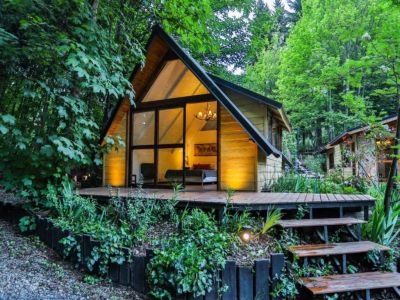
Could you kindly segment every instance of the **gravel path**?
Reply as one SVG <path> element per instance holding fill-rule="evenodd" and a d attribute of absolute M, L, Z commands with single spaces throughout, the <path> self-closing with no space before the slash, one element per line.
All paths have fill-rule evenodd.
<path fill-rule="evenodd" d="M 145 299 L 144 297 L 135 292 L 130 288 L 121 286 L 117 286 L 107 282 L 97 282 L 90 284 L 84 281 L 85 277 L 84 273 L 74 269 L 70 262 L 65 262 L 54 252 L 46 247 L 36 237 L 26 237 L 17 233 L 17 227 L 4 220 L 0 219 L 0 300 L 11 299 L 72 299 Z M 86 280 L 91 279 L 86 276 Z"/>

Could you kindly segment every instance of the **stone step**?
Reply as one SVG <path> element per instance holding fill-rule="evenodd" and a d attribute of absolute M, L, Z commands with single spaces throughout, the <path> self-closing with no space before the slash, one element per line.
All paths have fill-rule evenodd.
<path fill-rule="evenodd" d="M 400 274 L 396 272 L 395 273 L 389 272 L 365 272 L 367 273 L 348 274 L 325 276 L 321 277 L 301 278 L 301 281 L 303 285 L 313 296 L 347 292 L 366 291 L 366 299 L 370 299 L 370 290 L 374 289 L 397 288 L 400 284 Z"/>
<path fill-rule="evenodd" d="M 360 253 L 366 253 L 370 251 L 388 251 L 391 249 L 389 247 L 383 246 L 373 242 L 367 241 L 360 241 L 356 242 L 335 243 L 321 244 L 317 244 L 297 245 L 288 247 L 288 251 L 299 258 L 312 257 L 335 255 L 353 254 Z"/>

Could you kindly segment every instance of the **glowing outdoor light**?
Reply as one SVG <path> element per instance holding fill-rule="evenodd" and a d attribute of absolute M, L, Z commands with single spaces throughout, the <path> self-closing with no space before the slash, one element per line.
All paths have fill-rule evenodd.
<path fill-rule="evenodd" d="M 376 145 L 379 147 L 387 147 L 391 145 L 392 143 L 393 142 L 389 139 L 384 139 L 382 140 L 376 140 Z"/>
<path fill-rule="evenodd" d="M 251 240 L 252 234 L 252 227 L 250 226 L 243 226 L 243 229 L 240 231 L 239 236 L 242 241 L 246 243 L 247 243 Z"/>

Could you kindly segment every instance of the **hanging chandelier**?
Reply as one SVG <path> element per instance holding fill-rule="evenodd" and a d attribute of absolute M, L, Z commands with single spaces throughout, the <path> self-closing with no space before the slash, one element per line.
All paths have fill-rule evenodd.
<path fill-rule="evenodd" d="M 207 105 L 207 106 L 205 111 L 200 111 L 195 114 L 195 117 L 200 120 L 211 121 L 213 121 L 217 119 L 217 113 L 212 111 L 211 106 L 208 102 Z"/>

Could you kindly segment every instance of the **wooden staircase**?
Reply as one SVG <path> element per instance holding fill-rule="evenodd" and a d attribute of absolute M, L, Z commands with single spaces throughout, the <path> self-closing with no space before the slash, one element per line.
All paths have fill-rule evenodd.
<path fill-rule="evenodd" d="M 326 243 L 322 244 L 311 244 L 291 246 L 287 248 L 288 252 L 293 256 L 303 261 L 303 266 L 307 268 L 310 259 L 321 257 L 341 257 L 341 274 L 328 276 L 314 277 L 302 277 L 299 282 L 304 288 L 303 299 L 313 299 L 317 297 L 325 297 L 330 294 L 349 292 L 364 292 L 367 300 L 371 300 L 371 290 L 393 288 L 400 300 L 400 295 L 398 287 L 400 286 L 400 274 L 396 272 L 368 272 L 352 274 L 347 274 L 347 259 L 348 255 L 367 255 L 371 250 L 380 253 L 381 262 L 384 258 L 384 253 L 390 250 L 391 248 L 368 241 L 361 241 L 361 225 L 367 221 L 354 218 L 342 217 L 340 218 L 306 219 L 296 220 L 282 220 L 277 224 L 285 229 L 290 231 L 295 229 L 310 228 L 316 229 L 323 228 L 325 233 L 319 237 Z M 354 237 L 359 241 L 338 243 L 329 243 L 328 228 L 332 226 L 346 226 L 354 239 Z M 352 226 L 358 226 L 358 231 L 357 236 L 353 234 L 350 228 Z"/>

